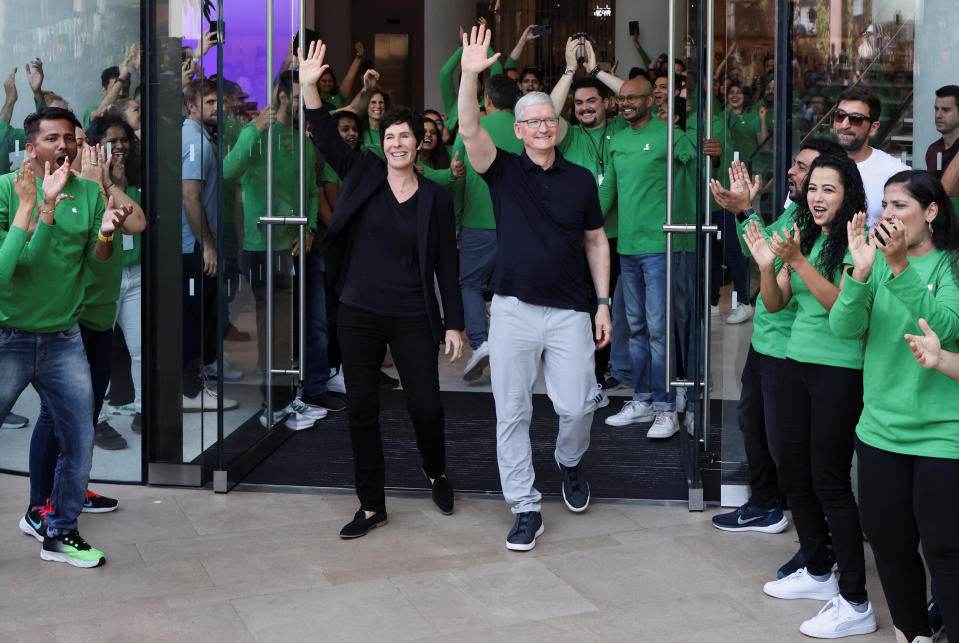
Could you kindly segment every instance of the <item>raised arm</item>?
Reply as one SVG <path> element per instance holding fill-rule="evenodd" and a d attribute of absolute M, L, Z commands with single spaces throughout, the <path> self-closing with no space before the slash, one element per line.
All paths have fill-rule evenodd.
<path fill-rule="evenodd" d="M 323 63 L 327 47 L 321 41 L 310 43 L 308 54 L 304 57 L 301 47 L 298 51 L 300 87 L 305 109 L 304 114 L 308 122 L 314 143 L 321 154 L 341 178 L 345 178 L 351 167 L 359 160 L 361 153 L 350 148 L 337 133 L 334 121 L 320 98 L 317 82 L 329 66 Z"/>
<path fill-rule="evenodd" d="M 522 55 L 526 45 L 529 41 L 540 37 L 531 33 L 533 28 L 538 25 L 530 25 L 525 28 L 516 44 L 510 53 L 505 65 L 505 69 L 513 69 L 517 68 L 519 59 Z"/>
<path fill-rule="evenodd" d="M 478 79 L 479 74 L 491 66 L 500 55 L 495 53 L 492 57 L 487 57 L 487 52 L 491 39 L 491 32 L 482 26 L 473 27 L 469 35 L 464 34 L 461 64 L 462 69 L 458 100 L 459 124 L 459 131 L 465 146 L 470 164 L 477 173 L 484 174 L 496 157 L 496 148 L 488 133 L 480 125 L 480 113 L 477 101 Z"/>
<path fill-rule="evenodd" d="M 598 69 L 598 63 L 591 42 L 587 39 L 585 43 L 585 48 L 587 57 L 583 64 L 585 70 L 610 89 L 614 95 L 619 95 L 621 87 L 626 81 L 610 73 Z"/>
<path fill-rule="evenodd" d="M 11 73 L 6 79 L 3 84 L 4 94 L 5 94 L 3 106 L 0 109 L 0 121 L 9 124 L 11 120 L 14 107 L 18 97 L 15 82 L 15 75 L 18 69 L 15 67 Z"/>
<path fill-rule="evenodd" d="M 43 68 L 41 59 L 38 56 L 35 60 L 26 64 L 24 70 L 28 80 L 34 99 L 34 103 L 38 110 L 45 106 L 45 102 L 42 92 L 42 85 L 44 78 Z"/>
<path fill-rule="evenodd" d="M 340 84 L 339 89 L 344 98 L 348 100 L 352 95 L 352 91 L 355 80 L 365 53 L 365 49 L 362 42 L 356 42 L 354 45 L 354 56 L 348 69 L 346 74 Z"/>
<path fill-rule="evenodd" d="M 563 74 L 556 82 L 550 95 L 556 115 L 561 115 L 571 87 L 577 65 L 576 52 L 579 45 L 579 41 L 570 37 L 567 41 L 565 49 L 565 56 L 566 68 Z M 560 118 L 556 141 L 558 145 L 566 136 L 569 126 L 565 118 Z"/>

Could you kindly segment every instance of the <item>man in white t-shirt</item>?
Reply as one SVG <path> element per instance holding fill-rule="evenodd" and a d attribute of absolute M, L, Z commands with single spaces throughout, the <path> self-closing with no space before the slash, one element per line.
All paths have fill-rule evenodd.
<path fill-rule="evenodd" d="M 833 125 L 839 143 L 846 151 L 849 157 L 856 162 L 862 178 L 867 199 L 867 222 L 870 227 L 877 222 L 881 216 L 884 186 L 887 179 L 898 171 L 912 169 L 896 158 L 869 145 L 869 138 L 876 134 L 880 126 L 881 103 L 877 96 L 866 86 L 857 85 L 847 89 L 840 94 L 839 104 L 833 114 Z"/>

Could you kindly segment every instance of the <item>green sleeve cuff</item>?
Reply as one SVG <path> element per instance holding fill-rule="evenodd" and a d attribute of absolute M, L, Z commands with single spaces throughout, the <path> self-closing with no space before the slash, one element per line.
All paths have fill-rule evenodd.
<path fill-rule="evenodd" d="M 6 284 L 10 282 L 14 274 L 19 257 L 26 243 L 28 235 L 27 231 L 15 226 L 11 226 L 10 230 L 6 234 L 0 247 L 0 284 Z"/>
<path fill-rule="evenodd" d="M 504 69 L 509 70 L 514 69 L 518 69 L 518 63 L 519 61 L 511 57 L 507 57 L 503 65 Z"/>
<path fill-rule="evenodd" d="M 834 333 L 839 337 L 845 339 L 853 339 L 862 337 L 868 328 L 870 312 L 870 298 L 871 290 L 868 284 L 853 279 L 850 271 L 845 274 L 842 288 L 835 303 L 829 313 L 829 323 Z"/>

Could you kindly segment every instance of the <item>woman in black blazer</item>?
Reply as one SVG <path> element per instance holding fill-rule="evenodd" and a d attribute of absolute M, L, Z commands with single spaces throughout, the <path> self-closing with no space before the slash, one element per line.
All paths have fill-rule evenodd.
<path fill-rule="evenodd" d="M 355 486 L 361 505 L 353 520 L 339 532 L 342 538 L 356 538 L 387 522 L 384 488 L 385 469 L 379 423 L 379 371 L 388 344 L 402 382 L 425 473 L 431 484 L 433 501 L 445 515 L 453 512 L 453 491 L 445 470 L 444 416 L 439 394 L 437 344 L 443 340 L 452 362 L 462 354 L 464 321 L 459 285 L 452 199 L 445 190 L 414 171 L 418 146 L 424 134 L 422 122 L 407 108 L 392 108 L 382 117 L 381 126 L 386 163 L 371 152 L 356 152 L 343 142 L 326 105 L 321 102 L 316 83 L 326 69 L 322 42 L 311 43 L 308 57 L 300 56 L 299 78 L 312 138 L 323 157 L 344 180 L 324 243 L 327 278 L 339 294 L 338 331 L 343 357 L 350 434 L 354 458 Z M 434 290 L 434 275 L 443 301 L 445 329 Z"/>

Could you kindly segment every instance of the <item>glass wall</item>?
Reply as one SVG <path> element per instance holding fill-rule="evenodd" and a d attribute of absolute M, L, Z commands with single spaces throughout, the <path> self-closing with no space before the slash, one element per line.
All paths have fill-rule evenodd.
<path fill-rule="evenodd" d="M 83 165 L 84 141 L 99 142 L 109 149 L 113 181 L 135 200 L 140 201 L 144 166 L 140 141 L 141 119 L 140 102 L 145 74 L 142 66 L 141 11 L 139 4 L 121 0 L 75 0 L 69 3 L 50 0 L 8 0 L 0 4 L 0 60 L 6 61 L 3 72 L 3 103 L 0 112 L 0 173 L 21 165 L 26 156 L 23 118 L 43 106 L 69 108 L 82 121 L 85 132 L 77 131 L 79 151 L 71 168 L 81 176 L 101 180 L 94 167 Z M 97 419 L 92 478 L 122 481 L 141 481 L 142 389 L 142 352 L 141 295 L 144 282 L 141 275 L 141 237 L 124 235 L 117 251 L 123 253 L 119 297 L 116 308 L 112 355 L 107 344 L 97 351 L 96 359 L 110 371 L 110 380 L 103 409 Z M 0 469 L 27 471 L 30 439 L 41 403 L 34 389 L 28 386 L 12 410 L 17 417 L 2 418 L 5 427 L 0 432 Z M 98 331 L 113 326 L 110 310 L 101 315 L 81 315 L 81 324 Z"/>

